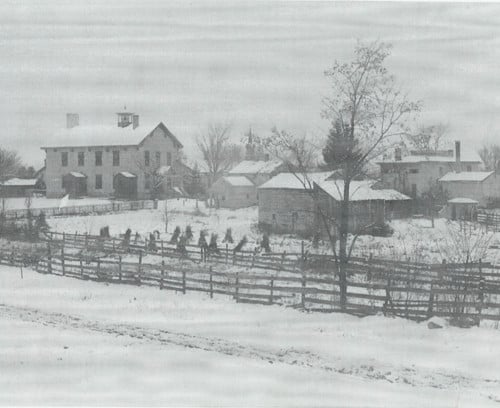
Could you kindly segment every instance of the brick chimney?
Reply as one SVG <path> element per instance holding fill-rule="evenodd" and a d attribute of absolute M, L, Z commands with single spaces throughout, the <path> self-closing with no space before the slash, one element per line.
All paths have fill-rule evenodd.
<path fill-rule="evenodd" d="M 79 114 L 77 113 L 66 113 L 66 126 L 69 130 L 70 129 L 74 127 L 79 126 Z"/>
<path fill-rule="evenodd" d="M 139 125 L 139 116 L 138 114 L 134 114 L 132 118 L 133 125 L 133 129 L 136 129 Z"/>
<path fill-rule="evenodd" d="M 401 161 L 402 159 L 402 154 L 401 149 L 400 147 L 396 147 L 395 150 L 395 161 Z"/>
<path fill-rule="evenodd" d="M 455 161 L 456 173 L 461 172 L 461 145 L 460 141 L 455 141 Z"/>

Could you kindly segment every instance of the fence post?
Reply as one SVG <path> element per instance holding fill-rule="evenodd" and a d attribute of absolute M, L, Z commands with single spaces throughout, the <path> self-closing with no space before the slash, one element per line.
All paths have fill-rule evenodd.
<path fill-rule="evenodd" d="M 478 320 L 477 325 L 480 326 L 481 320 L 482 311 L 484 300 L 484 287 L 485 285 L 484 278 L 482 270 L 482 261 L 483 260 L 479 259 L 479 303 L 478 316 Z"/>
<path fill-rule="evenodd" d="M 88 247 L 88 232 L 85 232 L 85 249 L 89 248 Z"/>
<path fill-rule="evenodd" d="M 97 277 L 100 281 L 101 280 L 100 265 L 100 258 L 97 258 L 97 269 L 96 271 Z"/>
<path fill-rule="evenodd" d="M 235 297 L 237 304 L 239 301 L 239 272 L 237 272 L 235 282 Z"/>
<path fill-rule="evenodd" d="M 255 260 L 256 254 L 254 251 L 252 258 L 251 266 L 253 269 L 255 262 Z"/>
<path fill-rule="evenodd" d="M 281 269 L 282 269 L 286 254 L 286 251 L 283 251 L 283 253 L 281 257 L 281 261 L 279 267 L 279 269 L 277 270 L 281 271 Z"/>
<path fill-rule="evenodd" d="M 213 298 L 213 279 L 212 266 L 210 266 L 209 269 L 210 288 L 210 298 Z"/>
<path fill-rule="evenodd" d="M 119 256 L 119 262 L 118 266 L 119 272 L 119 282 L 122 282 L 122 256 Z"/>
<path fill-rule="evenodd" d="M 160 286 L 160 290 L 162 290 L 163 289 L 164 281 L 165 263 L 165 262 L 163 259 L 161 265 L 161 271 Z"/>
<path fill-rule="evenodd" d="M 140 276 L 141 274 L 142 256 L 142 251 L 139 252 L 139 256 L 138 269 L 137 280 L 136 280 L 139 286 L 141 284 L 141 280 Z"/>
<path fill-rule="evenodd" d="M 61 259 L 62 271 L 62 275 L 65 276 L 65 264 L 64 249 L 64 245 L 61 249 Z"/>
<path fill-rule="evenodd" d="M 270 285 L 270 293 L 269 304 L 273 304 L 274 292 L 274 280 L 275 279 L 271 278 Z"/>
<path fill-rule="evenodd" d="M 62 236 L 63 245 L 65 245 L 65 231 L 64 233 L 63 231 Z"/>
<path fill-rule="evenodd" d="M 228 243 L 226 243 L 226 249 L 225 262 L 227 265 L 228 261 L 228 251 L 229 251 L 228 247 Z"/>
<path fill-rule="evenodd" d="M 148 247 L 148 239 L 146 236 L 144 245 L 144 249 L 147 253 Z"/>
<path fill-rule="evenodd" d="M 83 262 L 81 258 L 81 256 L 79 261 L 80 265 L 80 274 L 82 278 L 83 276 Z"/>
<path fill-rule="evenodd" d="M 304 242 L 302 239 L 301 244 L 301 258 L 303 264 L 304 261 L 305 252 L 304 247 Z"/>
<path fill-rule="evenodd" d="M 161 242 L 161 255 L 163 259 L 164 256 L 164 242 L 163 240 L 159 241 Z"/>
<path fill-rule="evenodd" d="M 182 271 L 182 284 L 183 294 L 186 294 L 186 271 L 184 268 Z"/>
<path fill-rule="evenodd" d="M 50 243 L 47 243 L 48 251 L 48 270 L 49 274 L 52 274 L 52 259 L 51 252 Z"/>
<path fill-rule="evenodd" d="M 305 301 L 306 283 L 306 276 L 304 270 L 302 270 L 302 274 L 301 279 L 302 277 L 301 284 L 301 306 L 304 310 L 305 308 Z"/>
<path fill-rule="evenodd" d="M 383 307 L 383 312 L 384 316 L 386 316 L 388 312 L 389 305 L 393 303 L 392 302 L 390 295 L 390 292 L 391 280 L 389 276 L 387 279 L 386 291 L 386 295 Z"/>

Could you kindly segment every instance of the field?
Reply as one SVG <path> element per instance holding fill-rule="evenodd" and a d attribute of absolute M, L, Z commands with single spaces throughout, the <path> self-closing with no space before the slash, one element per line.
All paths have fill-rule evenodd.
<path fill-rule="evenodd" d="M 19 268 L 2 267 L 0 278 L 1 317 L 0 354 L 2 369 L 0 376 L 0 404 L 108 404 L 234 406 L 467 406 L 492 406 L 500 400 L 500 373 L 498 346 L 500 331 L 481 328 L 466 330 L 449 327 L 430 331 L 426 324 L 377 316 L 362 319 L 340 314 L 305 313 L 281 307 L 234 304 L 230 299 L 196 294 L 181 295 L 152 288 L 97 283 L 44 275 L 25 269 L 21 280 Z"/>

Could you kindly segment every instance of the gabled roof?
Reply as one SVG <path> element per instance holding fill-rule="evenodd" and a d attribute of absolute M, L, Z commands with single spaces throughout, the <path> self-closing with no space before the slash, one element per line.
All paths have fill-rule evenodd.
<path fill-rule="evenodd" d="M 446 174 L 438 180 L 441 182 L 462 181 L 477 182 L 481 182 L 483 181 L 495 172 L 492 171 L 488 172 L 450 172 Z"/>
<path fill-rule="evenodd" d="M 278 174 L 260 186 L 259 189 L 286 189 L 305 190 L 312 189 L 313 183 L 327 178 L 332 175 L 332 170 L 327 172 L 320 172 L 303 174 L 297 173 L 282 173 Z"/>
<path fill-rule="evenodd" d="M 376 163 L 380 164 L 384 164 L 388 163 L 393 164 L 407 164 L 428 162 L 449 163 L 453 163 L 456 161 L 455 156 L 455 152 L 452 153 L 454 154 L 446 155 L 418 154 L 414 153 L 407 156 L 401 158 L 401 160 L 396 160 L 393 158 L 389 158 L 381 160 Z M 467 149 L 469 150 L 463 149 L 460 158 L 461 162 L 472 163 L 483 163 L 478 153 L 473 150 Z"/>
<path fill-rule="evenodd" d="M 274 160 L 266 161 L 256 161 L 244 160 L 237 165 L 229 171 L 229 174 L 268 174 L 274 171 L 283 164 L 283 162 Z"/>
<path fill-rule="evenodd" d="M 106 146 L 136 146 L 141 144 L 147 136 L 149 136 L 155 129 L 159 127 L 173 140 L 174 144 L 181 148 L 183 147 L 179 141 L 162 122 L 158 122 L 154 125 L 142 124 L 134 129 L 132 125 L 125 127 L 119 127 L 115 124 L 114 126 L 76 126 L 70 129 L 64 128 L 55 134 L 52 142 L 40 148 L 42 149 L 52 148 L 73 147 Z"/>
<path fill-rule="evenodd" d="M 371 187 L 375 184 L 375 180 L 364 180 L 360 181 L 351 181 L 349 188 L 350 201 L 357 201 L 380 200 L 388 201 L 401 200 L 411 200 L 411 198 L 393 189 L 376 189 Z M 336 180 L 330 179 L 328 180 L 324 180 L 314 184 L 316 184 L 331 197 L 337 201 L 341 201 L 343 198 L 343 192 L 344 184 L 343 180 Z"/>
<path fill-rule="evenodd" d="M 226 182 L 235 187 L 250 187 L 255 185 L 247 178 L 243 176 L 224 176 L 220 179 Z"/>
<path fill-rule="evenodd" d="M 15 178 L 11 178 L 11 179 L 4 181 L 6 182 L 1 183 L 1 185 L 6 186 L 17 186 L 15 187 L 22 186 L 35 186 L 38 180 L 36 178 L 30 179 Z"/>

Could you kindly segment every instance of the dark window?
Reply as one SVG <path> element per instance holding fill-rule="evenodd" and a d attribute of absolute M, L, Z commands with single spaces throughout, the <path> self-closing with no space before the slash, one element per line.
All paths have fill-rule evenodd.
<path fill-rule="evenodd" d="M 155 154 L 156 160 L 156 165 L 159 166 L 160 166 L 161 162 L 161 152 L 157 151 Z"/>
<path fill-rule="evenodd" d="M 68 152 L 61 152 L 61 162 L 63 167 L 64 167 L 68 165 Z"/>
<path fill-rule="evenodd" d="M 61 186 L 64 190 L 65 187 L 65 183 L 64 176 L 61 180 Z"/>
<path fill-rule="evenodd" d="M 84 152 L 78 152 L 78 166 L 84 166 Z"/>
<path fill-rule="evenodd" d="M 298 220 L 298 214 L 297 212 L 293 212 L 292 215 L 293 220 L 296 221 Z"/>
<path fill-rule="evenodd" d="M 149 166 L 150 164 L 150 153 L 149 151 L 145 151 L 144 154 L 144 160 L 145 166 Z"/>
<path fill-rule="evenodd" d="M 417 188 L 416 184 L 412 184 L 412 197 L 415 198 L 416 198 L 417 194 Z"/>
<path fill-rule="evenodd" d="M 120 151 L 115 150 L 114 152 L 113 150 L 113 166 L 119 166 L 120 164 Z"/>
<path fill-rule="evenodd" d="M 95 154 L 95 165 L 98 166 L 102 166 L 102 151 L 96 151 Z"/>
<path fill-rule="evenodd" d="M 96 174 L 95 181 L 95 190 L 102 189 L 102 175 L 98 174 Z"/>
<path fill-rule="evenodd" d="M 471 172 L 472 171 L 472 167 L 470 166 L 471 165 L 467 166 L 467 172 Z"/>
<path fill-rule="evenodd" d="M 171 165 L 172 157 L 171 152 L 167 152 L 167 166 L 170 166 Z"/>
<path fill-rule="evenodd" d="M 225 196 L 222 196 L 222 201 L 225 201 Z"/>
<path fill-rule="evenodd" d="M 249 199 L 249 194 L 246 194 L 246 198 Z"/>
<path fill-rule="evenodd" d="M 417 169 L 411 169 L 409 170 L 410 174 L 418 174 L 419 172 L 419 170 Z"/>
<path fill-rule="evenodd" d="M 274 223 L 276 220 L 276 214 L 272 214 L 272 219 Z"/>
<path fill-rule="evenodd" d="M 150 180 L 150 176 L 149 174 L 145 174 L 145 189 L 148 190 L 150 189 L 151 184 Z"/>

